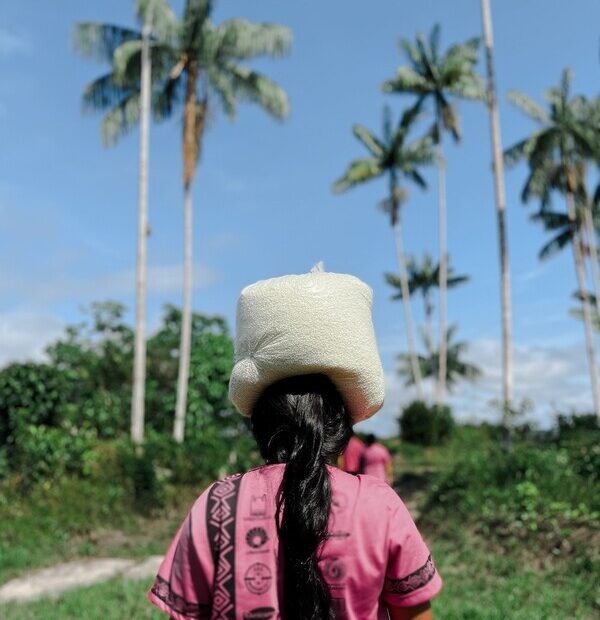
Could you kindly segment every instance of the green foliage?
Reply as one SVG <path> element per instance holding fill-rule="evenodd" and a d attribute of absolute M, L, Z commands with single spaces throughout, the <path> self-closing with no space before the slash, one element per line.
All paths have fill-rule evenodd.
<path fill-rule="evenodd" d="M 6 443 L 10 445 L 14 443 L 14 436 L 18 428 L 29 424 L 36 425 L 55 425 L 59 423 L 61 412 L 61 408 L 64 402 L 67 383 L 66 375 L 59 369 L 47 364 L 31 363 L 14 363 L 0 371 L 0 445 Z"/>
<path fill-rule="evenodd" d="M 255 23 L 242 19 L 229 19 L 217 26 L 211 18 L 212 2 L 188 2 L 179 21 L 166 1 L 160 0 L 139 0 L 137 4 L 138 18 L 152 27 L 151 55 L 152 61 L 152 106 L 156 120 L 168 119 L 184 101 L 194 104 L 200 112 L 194 121 L 198 129 L 192 129 L 193 133 L 201 132 L 203 127 L 200 101 L 206 102 L 208 93 L 211 106 L 218 106 L 231 118 L 235 117 L 238 103 L 245 100 L 256 103 L 273 117 L 281 119 L 287 117 L 289 104 L 286 92 L 266 76 L 245 66 L 242 62 L 260 56 L 280 57 L 290 49 L 292 38 L 289 28 L 277 24 Z M 102 135 L 105 145 L 112 145 L 136 125 L 140 116 L 140 93 L 141 33 L 113 25 L 87 22 L 76 24 L 73 37 L 75 47 L 83 56 L 103 61 L 109 65 L 109 72 L 89 84 L 84 91 L 83 101 L 84 109 L 103 111 Z M 184 97 L 185 86 L 188 81 L 198 86 Z M 193 167 L 197 162 L 200 149 L 195 149 Z"/>
<path fill-rule="evenodd" d="M 421 401 L 414 401 L 404 409 L 399 420 L 402 439 L 409 442 L 426 446 L 437 445 L 446 440 L 450 435 L 454 427 L 454 421 L 449 407 L 444 405 L 434 405 L 430 406 Z"/>
<path fill-rule="evenodd" d="M 547 543 L 559 542 L 570 529 L 595 523 L 600 525 L 600 498 L 594 488 L 595 480 L 580 467 L 577 452 L 551 443 L 545 444 L 521 442 L 510 453 L 493 443 L 482 444 L 471 451 L 463 453 L 431 489 L 425 513 L 429 522 L 449 520 L 471 525 L 486 536 L 492 536 L 511 545 L 533 533 L 543 534 Z"/>
<path fill-rule="evenodd" d="M 17 471 L 23 489 L 28 489 L 35 483 L 45 480 L 57 479 L 66 474 L 82 472 L 85 452 L 91 448 L 96 438 L 95 433 L 72 428 L 68 430 L 41 425 L 26 424 L 19 427 L 14 440 L 13 468 Z"/>

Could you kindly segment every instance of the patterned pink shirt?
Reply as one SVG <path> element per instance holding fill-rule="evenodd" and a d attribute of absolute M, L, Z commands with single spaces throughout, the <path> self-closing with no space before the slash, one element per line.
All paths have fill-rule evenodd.
<path fill-rule="evenodd" d="M 213 484 L 199 497 L 184 520 L 171 544 L 148 596 L 152 603 L 176 620 L 206 619 L 251 620 L 279 620 L 283 599 L 283 580 L 280 549 L 275 524 L 276 497 L 285 465 L 277 464 L 260 467 Z M 337 617 L 349 620 L 376 620 L 387 618 L 386 604 L 402 607 L 414 606 L 430 599 L 440 591 L 442 583 L 429 551 L 404 504 L 390 486 L 368 475 L 354 476 L 328 465 L 332 486 L 332 509 L 329 525 L 329 535 L 322 547 L 319 558 L 319 567 L 329 587 Z"/>

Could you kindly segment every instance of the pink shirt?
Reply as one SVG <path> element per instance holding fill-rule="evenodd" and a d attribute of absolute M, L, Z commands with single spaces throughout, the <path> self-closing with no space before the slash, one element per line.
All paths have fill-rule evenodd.
<path fill-rule="evenodd" d="M 362 455 L 363 461 L 363 473 L 373 476 L 381 480 L 387 481 L 386 466 L 393 461 L 391 455 L 389 452 L 383 445 L 376 443 L 366 447 L 365 448 Z"/>
<path fill-rule="evenodd" d="M 363 442 L 356 436 L 352 436 L 349 441 L 343 455 L 344 467 L 344 471 L 354 473 L 360 472 L 361 456 L 365 446 Z"/>
<path fill-rule="evenodd" d="M 148 596 L 152 603 L 176 620 L 208 619 L 255 620 L 278 620 L 283 596 L 281 557 L 275 523 L 275 500 L 285 465 L 278 464 L 260 467 L 213 484 L 199 497 L 184 520 L 171 544 Z M 348 620 L 375 620 L 387 618 L 384 603 L 396 606 L 413 606 L 430 599 L 440 591 L 442 584 L 428 549 L 405 506 L 391 487 L 372 477 L 351 475 L 327 465 L 332 485 L 332 510 L 329 525 L 329 536 L 323 544 L 319 559 L 319 567 L 330 589 L 336 617 Z"/>

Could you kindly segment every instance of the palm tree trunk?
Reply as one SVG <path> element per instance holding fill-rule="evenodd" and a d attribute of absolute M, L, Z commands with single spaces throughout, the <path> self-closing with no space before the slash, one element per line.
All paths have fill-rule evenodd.
<path fill-rule="evenodd" d="M 193 284 L 193 264 L 192 259 L 193 253 L 192 244 L 193 240 L 192 227 L 193 206 L 191 185 L 187 184 L 184 189 L 184 253 L 183 276 L 183 307 L 181 325 L 181 334 L 176 407 L 173 437 L 175 441 L 182 443 L 184 439 L 185 427 L 185 416 L 187 408 L 187 396 L 189 375 L 191 344 L 191 300 Z"/>
<path fill-rule="evenodd" d="M 586 232 L 586 240 L 590 258 L 592 275 L 594 283 L 595 303 L 597 316 L 600 316 L 600 266 L 598 262 L 597 241 L 596 231 L 593 223 L 593 219 L 589 202 L 583 208 Z"/>
<path fill-rule="evenodd" d="M 438 153 L 438 225 L 439 247 L 439 363 L 436 402 L 442 405 L 445 399 L 447 364 L 446 305 L 447 281 L 447 257 L 446 240 L 447 236 L 446 215 L 445 161 L 443 156 L 441 119 L 438 123 L 438 138 L 439 142 L 437 147 Z"/>
<path fill-rule="evenodd" d="M 427 338 L 427 351 L 430 359 L 433 359 L 434 353 L 434 344 L 433 323 L 432 319 L 433 317 L 433 309 L 429 297 L 429 293 L 423 293 L 425 322 Z M 435 383 L 433 383 L 431 387 L 431 398 L 430 402 L 433 403 L 435 396 L 434 392 L 435 388 Z"/>
<path fill-rule="evenodd" d="M 496 207 L 501 284 L 502 344 L 503 382 L 503 423 L 506 445 L 510 450 L 512 441 L 512 422 L 511 418 L 513 395 L 512 334 L 512 310 L 510 276 L 506 222 L 506 206 L 502 149 L 499 115 L 498 111 L 493 60 L 493 33 L 489 0 L 481 0 L 481 4 L 487 71 L 487 103 L 489 112 L 493 161 L 495 197 Z"/>
<path fill-rule="evenodd" d="M 572 244 L 577 280 L 578 288 L 581 301 L 584 324 L 586 347 L 591 383 L 594 409 L 596 415 L 600 420 L 600 393 L 593 338 L 591 321 L 590 306 L 585 283 L 585 269 L 581 245 L 581 232 L 576 223 L 576 213 L 574 196 L 572 192 L 567 191 L 566 195 L 568 215 L 574 230 Z"/>
<path fill-rule="evenodd" d="M 136 315 L 134 349 L 133 387 L 131 418 L 131 440 L 137 444 L 142 444 L 144 439 L 146 356 L 145 311 L 147 267 L 148 204 L 149 123 L 150 101 L 151 61 L 149 45 L 150 26 L 147 22 L 143 27 L 142 34 L 141 92 L 140 115 L 139 186 L 137 259 L 136 272 Z"/>
<path fill-rule="evenodd" d="M 433 332 L 432 313 L 433 309 L 429 299 L 429 293 L 423 293 L 424 309 L 424 313 L 426 326 L 427 340 L 428 340 L 427 345 L 428 353 L 431 357 L 434 353 L 433 336 Z"/>
<path fill-rule="evenodd" d="M 404 310 L 408 347 L 411 366 L 417 392 L 418 399 L 423 401 L 424 397 L 422 385 L 422 376 L 419 361 L 417 357 L 414 336 L 414 332 L 407 272 L 405 258 L 403 248 L 401 227 L 399 214 L 393 226 L 397 257 L 401 284 L 402 298 Z"/>
<path fill-rule="evenodd" d="M 199 148 L 203 125 L 205 108 L 203 103 L 200 111 L 196 90 L 198 75 L 198 66 L 193 63 L 188 67 L 187 74 L 186 97 L 184 109 L 182 150 L 183 166 L 184 200 L 184 252 L 183 275 L 183 302 L 176 406 L 173 436 L 177 442 L 182 443 L 184 439 L 191 346 L 191 329 L 192 317 L 191 308 L 193 284 L 193 220 L 192 185 L 195 170 L 199 155 Z"/>

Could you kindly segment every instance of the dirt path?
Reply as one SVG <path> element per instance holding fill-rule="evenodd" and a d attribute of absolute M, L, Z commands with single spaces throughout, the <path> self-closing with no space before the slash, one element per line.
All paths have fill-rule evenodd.
<path fill-rule="evenodd" d="M 135 580 L 153 577 L 156 573 L 163 556 L 151 556 L 142 561 L 117 558 L 88 559 L 71 561 L 46 568 L 32 571 L 18 578 L 13 579 L 0 586 L 0 604 L 11 602 L 28 602 L 44 597 L 55 597 L 69 590 L 97 584 L 120 575 L 125 579 Z"/>

